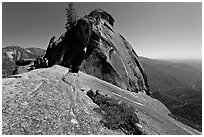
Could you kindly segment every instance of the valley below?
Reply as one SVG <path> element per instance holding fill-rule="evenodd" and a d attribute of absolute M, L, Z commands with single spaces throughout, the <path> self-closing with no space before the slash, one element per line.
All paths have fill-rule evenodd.
<path fill-rule="evenodd" d="M 146 58 L 141 57 L 141 62 L 147 74 L 150 85 L 150 89 L 152 93 L 153 97 L 159 100 L 172 112 L 171 116 L 180 121 L 202 132 L 202 61 L 181 61 L 157 60 L 153 60 Z"/>

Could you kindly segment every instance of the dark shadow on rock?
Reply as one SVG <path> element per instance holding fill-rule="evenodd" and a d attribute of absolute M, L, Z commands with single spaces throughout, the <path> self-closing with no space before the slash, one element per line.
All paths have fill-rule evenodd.
<path fill-rule="evenodd" d="M 16 63 L 16 65 L 20 66 L 24 66 L 29 64 L 34 60 L 30 59 L 20 59 L 22 60 L 17 60 Z"/>
<path fill-rule="evenodd" d="M 103 125 L 109 129 L 114 130 L 122 130 L 125 134 L 130 135 L 140 135 L 145 134 L 138 128 L 136 123 L 139 123 L 139 120 L 135 112 L 137 111 L 131 106 L 124 102 L 120 103 L 116 102 L 118 101 L 114 99 L 102 94 L 97 90 L 95 93 L 91 90 L 90 89 L 87 93 L 87 94 L 92 100 L 95 103 L 100 107 L 98 108 L 94 108 L 94 111 L 102 115 L 102 120 L 100 121 Z"/>
<path fill-rule="evenodd" d="M 8 76 L 7 78 L 21 78 L 23 76 L 14 75 L 10 75 L 12 76 Z"/>

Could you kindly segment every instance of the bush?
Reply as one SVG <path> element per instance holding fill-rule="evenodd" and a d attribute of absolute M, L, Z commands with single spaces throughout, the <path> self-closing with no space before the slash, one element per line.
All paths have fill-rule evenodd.
<path fill-rule="evenodd" d="M 87 94 L 93 101 L 93 102 L 97 104 L 100 108 L 96 109 L 94 109 L 102 115 L 102 118 L 101 123 L 109 129 L 115 130 L 120 129 L 126 134 L 131 135 L 131 134 L 135 135 L 139 135 L 143 134 L 142 131 L 140 131 L 136 125 L 136 123 L 139 123 L 139 120 L 135 112 L 136 112 L 135 108 L 131 106 L 124 102 L 123 103 L 119 103 L 114 99 L 106 96 L 99 93 L 99 91 L 96 91 L 95 95 L 94 92 L 90 90 L 90 91 L 87 92 Z"/>

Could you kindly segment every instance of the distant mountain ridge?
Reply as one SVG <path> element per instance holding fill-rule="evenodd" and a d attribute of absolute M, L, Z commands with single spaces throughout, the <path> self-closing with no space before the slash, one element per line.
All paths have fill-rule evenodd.
<path fill-rule="evenodd" d="M 140 57 L 140 60 L 143 66 L 146 73 L 147 73 L 148 81 L 150 86 L 150 90 L 155 98 L 161 101 L 165 105 L 166 105 L 171 112 L 179 119 L 183 122 L 201 131 L 202 129 L 202 62 L 200 61 L 174 61 L 156 60 Z"/>
<path fill-rule="evenodd" d="M 194 82 L 202 79 L 202 62 L 198 63 L 197 64 L 196 62 L 197 66 L 193 64 L 196 64 L 192 62 L 186 62 L 179 61 L 181 62 L 175 62 L 162 60 L 158 60 L 141 57 L 140 56 L 140 60 L 147 74 L 150 86 L 151 91 L 158 91 L 158 89 L 168 89 L 178 87 L 191 87 L 191 85 L 189 83 L 193 84 Z"/>
<path fill-rule="evenodd" d="M 34 54 L 38 56 L 41 56 L 45 54 L 46 50 L 41 48 L 29 47 L 30 48 L 26 48 L 26 50 L 32 52 L 30 53 Z"/>
<path fill-rule="evenodd" d="M 5 77 L 13 74 L 13 70 L 14 71 L 16 66 L 15 64 L 17 60 L 26 59 L 32 59 L 37 58 L 37 57 L 45 54 L 45 50 L 40 48 L 24 48 L 17 46 L 10 46 L 2 48 L 2 76 Z"/>

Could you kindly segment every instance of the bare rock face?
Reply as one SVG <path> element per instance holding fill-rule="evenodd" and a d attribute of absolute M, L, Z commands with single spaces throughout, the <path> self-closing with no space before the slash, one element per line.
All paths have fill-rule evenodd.
<path fill-rule="evenodd" d="M 96 9 L 92 11 L 89 15 L 91 17 L 98 18 L 98 17 L 103 19 L 106 20 L 112 27 L 114 25 L 114 21 L 115 21 L 113 17 L 108 13 L 102 9 Z"/>
<path fill-rule="evenodd" d="M 10 78 L 6 78 L 2 80 L 2 134 L 5 135 L 82 135 L 89 135 L 93 134 L 98 135 L 106 135 L 143 134 L 148 134 L 152 135 L 159 134 L 178 134 L 201 134 L 201 133 L 175 120 L 169 116 L 170 112 L 162 103 L 142 93 L 137 93 L 128 92 L 118 87 L 82 72 L 65 74 L 67 73 L 67 68 L 56 65 L 50 68 L 38 69 L 25 73 L 14 76 Z"/>
<path fill-rule="evenodd" d="M 129 43 L 125 39 L 123 36 L 114 31 L 113 27 L 114 23 L 113 17 L 105 11 L 100 9 L 96 9 L 89 14 L 82 18 L 77 21 L 66 33 L 61 36 L 58 40 L 54 41 L 54 38 L 51 39 L 44 58 L 48 59 L 48 66 L 50 67 L 56 64 L 71 68 L 72 72 L 78 72 L 80 68 L 80 70 L 94 76 L 111 83 L 117 86 L 130 91 L 135 92 L 141 91 L 146 93 L 146 94 L 150 95 L 148 81 L 147 83 L 147 78 L 141 65 L 137 55 Z"/>
<path fill-rule="evenodd" d="M 103 125 L 100 121 L 104 118 L 97 111 L 100 107 L 96 105 L 86 93 L 90 88 L 84 86 L 80 79 L 78 74 L 70 74 L 63 79 L 63 75 L 66 71 L 66 68 L 62 68 L 58 66 L 53 67 L 53 68 L 46 70 L 41 69 L 22 74 L 17 79 L 13 78 L 5 79 L 3 81 L 3 107 L 2 105 L 3 113 L 3 118 L 2 133 L 8 135 L 41 135 L 62 135 L 60 134 L 68 135 L 72 135 L 76 134 L 80 135 L 87 134 L 124 134 L 122 130 L 118 129 L 111 129 Z"/>

